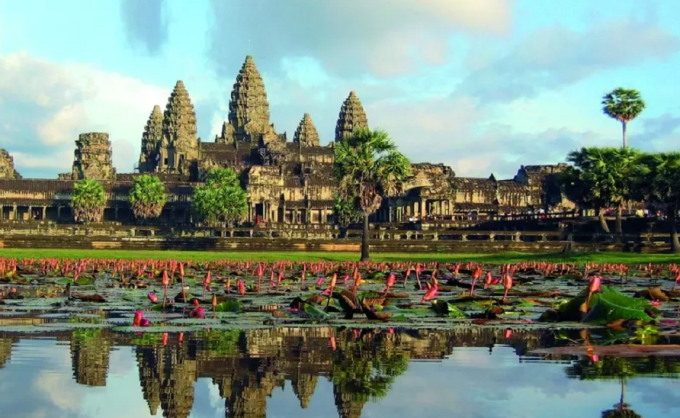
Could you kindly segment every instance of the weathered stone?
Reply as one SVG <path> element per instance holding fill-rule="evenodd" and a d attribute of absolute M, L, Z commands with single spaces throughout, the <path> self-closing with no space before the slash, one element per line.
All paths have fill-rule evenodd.
<path fill-rule="evenodd" d="M 215 137 L 215 143 L 222 144 L 235 144 L 235 129 L 232 124 L 228 122 L 224 122 L 222 128 L 221 135 Z"/>
<path fill-rule="evenodd" d="M 240 141 L 252 141 L 251 137 L 257 139 L 259 135 L 266 132 L 270 124 L 270 114 L 268 101 L 263 80 L 251 56 L 247 56 L 234 84 L 229 105 L 229 123 L 234 127 L 236 139 Z"/>
<path fill-rule="evenodd" d="M 358 97 L 354 91 L 351 91 L 348 97 L 344 102 L 341 108 L 336 126 L 335 135 L 335 142 L 341 141 L 344 138 L 351 135 L 355 129 L 362 128 L 368 128 L 368 123 L 366 114 Z"/>
<path fill-rule="evenodd" d="M 107 180 L 115 180 L 116 172 L 111 160 L 112 154 L 111 145 L 108 133 L 98 133 L 97 132 L 80 134 L 79 138 L 76 142 L 76 149 L 74 153 L 74 160 L 72 170 L 72 180 L 86 179 Z"/>
<path fill-rule="evenodd" d="M 4 149 L 0 149 L 0 179 L 21 179 L 21 175 L 15 170 L 13 157 Z"/>
<path fill-rule="evenodd" d="M 159 163 L 160 171 L 181 173 L 187 171 L 192 161 L 197 160 L 199 153 L 199 140 L 197 136 L 197 126 L 195 110 L 183 81 L 178 80 L 166 106 L 163 121 L 163 139 L 160 150 Z"/>
<path fill-rule="evenodd" d="M 295 133 L 293 140 L 294 143 L 298 143 L 302 146 L 319 146 L 319 137 L 318 132 L 315 126 L 311 117 L 308 113 L 305 113 Z"/>
<path fill-rule="evenodd" d="M 163 136 L 163 115 L 159 106 L 155 105 L 146 125 L 142 136 L 140 160 L 139 163 L 139 172 L 150 172 L 154 171 L 157 163 L 158 149 L 161 143 Z"/>

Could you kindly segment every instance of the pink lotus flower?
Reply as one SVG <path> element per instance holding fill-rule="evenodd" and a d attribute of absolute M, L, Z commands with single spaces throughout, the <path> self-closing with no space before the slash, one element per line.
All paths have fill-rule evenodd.
<path fill-rule="evenodd" d="M 158 299 L 154 292 L 149 292 L 147 296 L 150 301 L 155 304 L 158 303 Z"/>
<path fill-rule="evenodd" d="M 661 306 L 661 302 L 657 300 L 654 300 L 650 302 L 651 305 L 657 308 Z"/>

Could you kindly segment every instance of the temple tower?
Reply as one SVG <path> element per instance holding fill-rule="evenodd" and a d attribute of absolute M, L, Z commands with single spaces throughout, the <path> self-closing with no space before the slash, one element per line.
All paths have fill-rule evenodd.
<path fill-rule="evenodd" d="M 108 133 L 98 133 L 94 132 L 80 134 L 79 138 L 76 142 L 76 149 L 74 153 L 74 160 L 72 168 L 72 176 L 73 180 L 87 179 L 106 180 L 114 180 L 116 173 L 115 169 L 112 165 L 112 154 L 111 145 Z"/>
<path fill-rule="evenodd" d="M 234 134 L 237 141 L 247 141 L 252 140 L 250 136 L 253 135 L 256 139 L 261 134 L 266 133 L 270 123 L 270 114 L 268 101 L 263 80 L 251 56 L 247 56 L 245 61 L 238 75 L 231 94 L 231 99 L 229 103 L 229 114 L 228 119 L 229 123 L 234 129 Z"/>
<path fill-rule="evenodd" d="M 0 149 L 0 179 L 22 179 L 21 175 L 15 170 L 13 157 L 4 149 Z"/>
<path fill-rule="evenodd" d="M 319 137 L 318 132 L 315 126 L 311 117 L 308 113 L 305 113 L 298 127 L 295 132 L 293 142 L 299 144 L 304 147 L 315 146 L 319 146 Z"/>
<path fill-rule="evenodd" d="M 227 122 L 224 122 L 222 128 L 220 136 L 216 136 L 215 142 L 219 144 L 235 144 L 235 131 L 234 126 Z"/>
<path fill-rule="evenodd" d="M 199 158 L 199 140 L 197 136 L 197 126 L 195 110 L 183 81 L 178 80 L 169 98 L 163 117 L 163 140 L 167 140 L 166 153 L 167 157 L 160 159 L 159 164 L 160 171 L 167 172 L 184 172 L 189 164 Z"/>
<path fill-rule="evenodd" d="M 155 105 L 145 127 L 141 143 L 141 151 L 139 165 L 139 172 L 143 173 L 154 172 L 159 158 L 158 149 L 161 143 L 163 136 L 163 115 L 159 106 Z"/>
<path fill-rule="evenodd" d="M 295 394 L 300 402 L 301 409 L 307 409 L 315 390 L 318 380 L 318 376 L 305 373 L 297 372 L 292 379 L 292 387 Z"/>
<path fill-rule="evenodd" d="M 335 142 L 340 141 L 347 136 L 351 135 L 356 128 L 368 128 L 368 123 L 366 114 L 362 105 L 358 97 L 354 91 L 351 91 L 348 97 L 344 102 L 341 108 L 336 126 L 335 135 Z"/>

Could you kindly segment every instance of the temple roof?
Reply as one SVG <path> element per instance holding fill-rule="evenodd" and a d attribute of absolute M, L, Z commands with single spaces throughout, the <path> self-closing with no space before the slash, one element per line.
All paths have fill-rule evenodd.
<path fill-rule="evenodd" d="M 239 72 L 231 94 L 231 99 L 229 103 L 229 113 L 228 120 L 235 130 L 236 135 L 242 136 L 248 132 L 254 134 L 259 134 L 264 133 L 270 124 L 270 114 L 269 105 L 263 80 L 256 66 L 252 56 L 247 56 L 243 65 Z"/>
<path fill-rule="evenodd" d="M 294 143 L 298 143 L 305 147 L 319 146 L 319 137 L 318 132 L 315 126 L 311 117 L 308 113 L 305 113 L 296 130 L 293 141 Z"/>
<path fill-rule="evenodd" d="M 336 126 L 335 137 L 336 142 L 340 141 L 345 137 L 351 135 L 356 128 L 368 128 L 368 123 L 365 111 L 358 97 L 354 91 L 351 91 L 349 95 L 342 105 Z"/>

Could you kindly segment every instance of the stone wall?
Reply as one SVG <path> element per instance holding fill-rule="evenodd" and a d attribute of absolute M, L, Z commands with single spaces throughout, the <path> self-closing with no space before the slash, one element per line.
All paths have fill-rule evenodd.
<path fill-rule="evenodd" d="M 333 228 L 239 228 L 227 230 L 201 229 L 192 228 L 184 230 L 175 228 L 108 226 L 61 226 L 46 224 L 37 225 L 30 229 L 17 229 L 0 223 L 0 248 L 55 248 L 94 249 L 149 250 L 236 251 L 327 252 L 359 252 L 361 232 L 352 230 L 344 234 Z M 521 252 L 559 252 L 569 246 L 576 251 L 623 251 L 660 252 L 668 249 L 668 235 L 652 233 L 624 236 L 620 244 L 614 244 L 603 235 L 595 234 L 569 234 L 553 231 L 461 231 L 433 230 L 423 231 L 403 230 L 383 231 L 371 231 L 371 248 L 372 252 L 397 253 L 476 253 Z"/>

